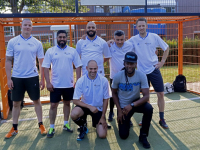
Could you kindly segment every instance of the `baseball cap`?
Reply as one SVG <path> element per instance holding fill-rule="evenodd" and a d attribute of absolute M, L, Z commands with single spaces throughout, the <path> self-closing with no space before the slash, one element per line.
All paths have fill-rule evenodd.
<path fill-rule="evenodd" d="M 124 61 L 127 62 L 134 62 L 132 63 L 137 62 L 137 55 L 133 52 L 127 52 L 125 55 Z"/>

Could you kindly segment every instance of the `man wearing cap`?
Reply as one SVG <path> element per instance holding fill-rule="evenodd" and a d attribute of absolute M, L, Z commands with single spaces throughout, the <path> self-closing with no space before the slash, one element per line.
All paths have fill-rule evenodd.
<path fill-rule="evenodd" d="M 137 55 L 133 52 L 129 52 L 125 54 L 124 65 L 124 69 L 116 74 L 113 79 L 112 88 L 112 96 L 115 103 L 117 107 L 117 118 L 118 122 L 119 134 L 122 139 L 124 139 L 128 138 L 129 134 L 130 124 L 130 119 L 135 112 L 142 113 L 143 113 L 142 126 L 140 130 L 139 142 L 142 143 L 143 147 L 146 148 L 150 148 L 150 143 L 146 140 L 148 135 L 153 112 L 153 108 L 149 102 L 148 104 L 149 96 L 149 88 L 146 75 L 143 73 L 135 69 L 137 65 Z M 141 90 L 143 96 L 141 98 L 140 96 L 140 92 Z"/>

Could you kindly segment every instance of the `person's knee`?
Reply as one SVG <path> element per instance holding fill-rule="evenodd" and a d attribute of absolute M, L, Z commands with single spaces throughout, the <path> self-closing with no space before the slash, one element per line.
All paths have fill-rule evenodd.
<path fill-rule="evenodd" d="M 149 114 L 153 114 L 153 108 L 151 104 L 147 103 L 147 107 L 145 107 L 145 113 Z"/>
<path fill-rule="evenodd" d="M 52 110 L 57 108 L 58 107 L 57 103 L 51 103 L 51 108 Z"/>
<path fill-rule="evenodd" d="M 119 134 L 120 138 L 125 140 L 126 139 L 128 138 L 129 134 L 130 133 L 120 132 Z"/>
<path fill-rule="evenodd" d="M 66 101 L 65 100 L 64 105 L 69 107 L 70 105 L 70 101 Z"/>
<path fill-rule="evenodd" d="M 164 92 L 157 92 L 158 100 L 165 98 L 164 97 Z"/>
<path fill-rule="evenodd" d="M 78 112 L 73 109 L 71 112 L 71 118 L 72 120 L 76 120 L 77 119 L 79 115 Z"/>
<path fill-rule="evenodd" d="M 99 138 L 104 139 L 106 138 L 107 134 L 105 133 L 100 133 L 99 136 Z"/>
<path fill-rule="evenodd" d="M 13 102 L 13 107 L 18 108 L 20 108 L 21 104 L 21 101 L 16 101 L 18 102 L 14 101 Z"/>

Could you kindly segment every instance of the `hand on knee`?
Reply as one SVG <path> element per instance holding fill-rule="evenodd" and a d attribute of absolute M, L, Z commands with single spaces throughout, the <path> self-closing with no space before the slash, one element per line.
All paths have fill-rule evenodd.
<path fill-rule="evenodd" d="M 107 134 L 106 133 L 102 134 L 104 133 L 100 133 L 99 135 L 98 133 L 99 138 L 104 139 L 106 138 Z"/>

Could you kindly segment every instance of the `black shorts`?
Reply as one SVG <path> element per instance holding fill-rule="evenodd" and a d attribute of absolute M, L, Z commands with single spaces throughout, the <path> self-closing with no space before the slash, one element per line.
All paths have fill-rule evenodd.
<path fill-rule="evenodd" d="M 74 88 L 72 87 L 70 88 L 56 88 L 52 89 L 55 91 L 51 92 L 50 93 L 50 102 L 53 103 L 57 103 L 63 98 L 64 101 L 69 101 L 73 99 Z M 61 97 L 62 95 L 62 98 Z"/>
<path fill-rule="evenodd" d="M 77 105 L 76 107 L 79 107 L 83 110 L 84 114 L 82 117 L 85 119 L 86 119 L 88 114 L 89 115 L 92 117 L 92 126 L 96 128 L 96 126 L 99 122 L 101 118 L 102 114 L 102 111 L 98 111 L 97 113 L 92 113 L 90 110 L 90 109 L 83 107 Z"/>
<path fill-rule="evenodd" d="M 147 77 L 149 85 L 150 87 L 150 81 L 152 85 L 156 93 L 157 92 L 164 92 L 164 88 L 163 79 L 159 69 L 155 69 L 152 73 L 148 74 L 147 73 Z"/>
<path fill-rule="evenodd" d="M 36 77 L 25 78 L 21 78 L 13 77 L 11 78 L 13 82 L 14 87 L 12 91 L 11 92 L 11 97 L 12 101 L 22 101 L 24 98 L 24 96 L 26 90 L 31 100 L 38 100 L 40 97 L 40 91 L 39 80 L 39 76 L 34 76 Z"/>

